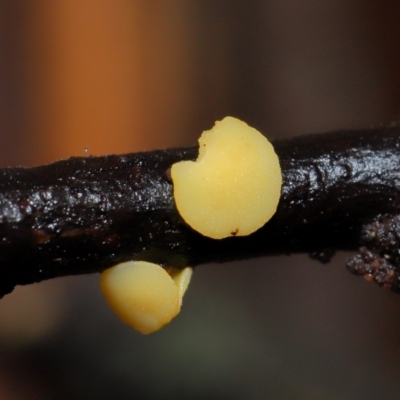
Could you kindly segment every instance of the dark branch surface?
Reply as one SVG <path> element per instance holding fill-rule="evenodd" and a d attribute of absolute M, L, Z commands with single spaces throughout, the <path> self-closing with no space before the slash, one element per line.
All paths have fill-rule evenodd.
<path fill-rule="evenodd" d="M 9 293 L 16 284 L 26 284 L 60 276 L 98 272 L 119 262 L 134 259 L 142 259 L 176 267 L 195 266 L 210 262 L 222 262 L 258 256 L 307 252 L 326 262 L 336 249 L 357 249 L 365 225 L 384 214 L 396 214 L 400 206 L 400 128 L 378 129 L 380 130 L 344 131 L 300 137 L 273 143 L 281 164 L 283 175 L 282 197 L 276 214 L 263 228 L 250 236 L 213 240 L 202 236 L 188 227 L 178 214 L 174 204 L 169 169 L 174 162 L 197 159 L 197 148 L 173 149 L 133 154 L 98 157 L 74 158 L 39 167 L 29 168 L 10 168 L 0 170 L 0 296 Z M 399 286 L 397 274 L 390 284 L 394 290 Z M 362 275 L 361 269 L 351 271 Z"/>

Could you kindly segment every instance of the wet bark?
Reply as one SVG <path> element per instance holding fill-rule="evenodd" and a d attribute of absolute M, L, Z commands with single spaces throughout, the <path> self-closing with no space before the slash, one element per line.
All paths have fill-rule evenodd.
<path fill-rule="evenodd" d="M 134 259 L 140 259 L 177 267 L 194 266 L 211 262 L 222 262 L 260 256 L 306 252 L 323 261 L 328 261 L 336 249 L 354 250 L 358 248 L 364 227 L 384 214 L 395 215 L 400 207 L 400 128 L 388 128 L 376 130 L 343 131 L 299 137 L 275 142 L 274 146 L 280 160 L 283 176 L 282 196 L 276 214 L 263 228 L 249 236 L 214 240 L 202 236 L 193 230 L 182 220 L 174 205 L 169 169 L 174 162 L 197 159 L 197 147 L 165 150 L 143 153 L 97 157 L 72 158 L 45 166 L 29 168 L 9 168 L 0 170 L 0 296 L 9 292 L 18 284 L 26 284 L 60 276 L 98 272 L 119 262 Z M 399 280 L 397 275 L 392 279 L 391 287 L 396 290 Z M 353 268 L 352 272 L 364 275 L 370 273 L 357 271 Z"/>

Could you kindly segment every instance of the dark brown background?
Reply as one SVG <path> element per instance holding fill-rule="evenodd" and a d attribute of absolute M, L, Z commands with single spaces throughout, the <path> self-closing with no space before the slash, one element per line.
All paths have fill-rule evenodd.
<path fill-rule="evenodd" d="M 0 166 L 35 165 L 74 155 L 118 153 L 194 144 L 201 131 L 211 127 L 214 121 L 228 115 L 240 117 L 272 138 L 346 128 L 361 128 L 396 123 L 400 115 L 400 7 L 398 1 L 224 0 L 62 0 L 54 1 L 0 0 Z M 98 276 L 73 277 L 20 288 L 0 302 L 0 399 L 222 399 L 303 399 L 312 400 L 397 398 L 400 388 L 400 297 L 357 278 L 344 271 L 345 254 L 340 254 L 326 267 L 304 256 L 272 258 L 198 268 L 179 317 L 163 331 L 144 338 L 119 322 L 107 307 L 98 290 Z"/>

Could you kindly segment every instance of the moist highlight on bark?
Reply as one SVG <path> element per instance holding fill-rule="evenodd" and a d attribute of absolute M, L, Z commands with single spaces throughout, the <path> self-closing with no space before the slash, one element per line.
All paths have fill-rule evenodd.
<path fill-rule="evenodd" d="M 335 250 L 361 250 L 348 263 L 348 270 L 396 291 L 400 291 L 399 240 L 400 224 L 398 215 L 400 204 L 400 128 L 385 128 L 374 130 L 344 131 L 303 136 L 273 143 L 281 165 L 283 177 L 282 195 L 276 213 L 264 227 L 249 236 L 215 240 L 204 237 L 189 227 L 180 216 L 175 207 L 170 172 L 171 165 L 181 160 L 196 160 L 197 147 L 153 151 L 144 153 L 95 157 L 72 158 L 45 166 L 29 168 L 8 168 L 0 170 L 0 296 L 12 291 L 15 285 L 26 284 L 61 276 L 99 272 L 120 262 L 131 260 L 143 260 L 174 267 L 196 266 L 212 262 L 223 262 L 260 256 L 306 252 L 324 262 L 328 262 Z"/>

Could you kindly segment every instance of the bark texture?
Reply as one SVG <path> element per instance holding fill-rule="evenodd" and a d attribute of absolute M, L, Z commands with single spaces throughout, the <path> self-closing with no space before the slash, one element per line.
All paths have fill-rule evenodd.
<path fill-rule="evenodd" d="M 60 276 L 98 272 L 117 263 L 132 259 L 139 259 L 177 267 L 194 266 L 211 262 L 222 262 L 258 256 L 306 252 L 326 263 L 337 249 L 357 249 L 363 239 L 363 248 L 368 248 L 365 231 L 368 225 L 383 218 L 387 221 L 397 214 L 400 207 L 400 128 L 388 128 L 378 130 L 344 131 L 305 136 L 275 142 L 274 146 L 280 160 L 283 176 L 282 196 L 276 214 L 263 228 L 249 236 L 214 240 L 202 236 L 190 228 L 182 219 L 175 208 L 169 171 L 172 164 L 182 160 L 193 160 L 197 158 L 197 147 L 155 151 L 143 153 L 98 157 L 72 158 L 45 166 L 29 168 L 9 168 L 0 170 L 0 296 L 9 292 L 18 284 L 26 284 Z M 384 268 L 382 263 L 373 270 L 365 268 L 369 259 L 362 256 L 366 252 L 361 249 L 357 259 L 349 262 L 349 268 L 353 273 L 364 275 L 394 290 L 399 290 L 398 258 L 384 256 L 386 247 L 379 248 L 370 243 L 372 253 L 390 263 L 391 272 L 390 283 L 377 280 L 371 272 Z M 391 241 L 391 248 L 399 248 Z"/>

